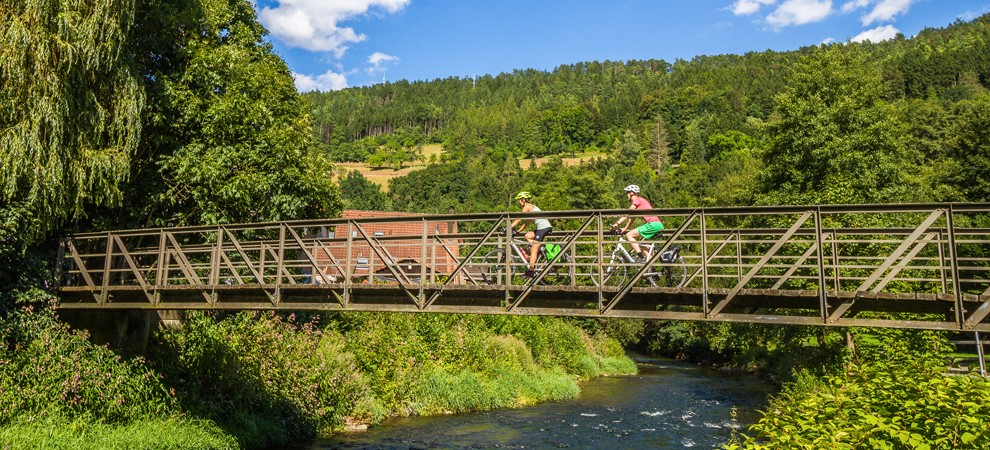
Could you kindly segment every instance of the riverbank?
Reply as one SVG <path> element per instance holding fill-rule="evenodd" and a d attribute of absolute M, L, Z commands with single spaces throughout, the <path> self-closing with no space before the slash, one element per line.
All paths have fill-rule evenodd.
<path fill-rule="evenodd" d="M 283 317 L 266 313 L 213 314 L 189 313 L 182 327 L 157 331 L 144 358 L 122 359 L 105 348 L 89 344 L 84 335 L 68 331 L 51 310 L 26 308 L 4 315 L 0 324 L 4 346 L 0 352 L 0 377 L 4 388 L 0 398 L 0 445 L 29 443 L 28 447 L 45 447 L 50 440 L 23 441 L 26 433 L 67 442 L 104 442 L 128 448 L 258 448 L 289 444 L 340 431 L 348 425 L 376 424 L 385 418 L 456 413 L 516 407 L 577 397 L 579 381 L 606 375 L 635 373 L 635 364 L 623 354 L 621 344 L 605 335 L 593 335 L 561 319 L 527 317 L 377 314 L 356 313 Z M 167 432 L 173 440 L 155 442 L 140 437 Z"/>
<path fill-rule="evenodd" d="M 683 448 L 687 447 L 712 448 L 728 442 L 735 430 L 742 430 L 759 419 L 758 410 L 766 407 L 768 395 L 774 391 L 773 387 L 752 376 L 728 375 L 680 361 L 631 355 L 639 366 L 636 375 L 597 378 L 581 383 L 581 393 L 577 398 L 514 409 L 506 409 L 449 416 L 414 417 L 391 419 L 360 433 L 345 433 L 314 441 L 299 450 L 310 450 L 361 448 Z"/>

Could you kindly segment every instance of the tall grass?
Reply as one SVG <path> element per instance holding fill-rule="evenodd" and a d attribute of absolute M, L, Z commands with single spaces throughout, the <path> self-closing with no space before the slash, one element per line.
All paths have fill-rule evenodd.
<path fill-rule="evenodd" d="M 39 420 L 19 419 L 0 427 L 0 448 L 21 449 L 36 448 L 40 449 L 91 450 L 215 449 L 239 449 L 236 438 L 225 433 L 212 422 L 175 417 L 139 419 L 120 424 L 107 424 L 94 417 L 78 416 L 73 418 L 54 416 L 47 416 Z"/>
<path fill-rule="evenodd" d="M 560 319 L 504 316 L 360 314 L 338 314 L 335 321 L 346 337 L 347 346 L 370 379 L 375 393 L 392 414 L 429 414 L 511 407 L 575 397 L 580 391 L 577 381 L 600 375 L 635 373 L 635 364 L 625 356 L 617 342 L 604 337 L 591 338 L 579 328 Z"/>

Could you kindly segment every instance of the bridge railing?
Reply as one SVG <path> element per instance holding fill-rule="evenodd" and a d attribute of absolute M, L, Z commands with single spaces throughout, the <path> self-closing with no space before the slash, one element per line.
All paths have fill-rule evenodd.
<path fill-rule="evenodd" d="M 84 233 L 66 237 L 62 262 L 63 308 L 272 308 L 284 307 L 349 308 L 373 296 L 377 305 L 396 302 L 417 310 L 439 307 L 447 298 L 494 297 L 507 312 L 549 305 L 553 298 L 576 298 L 591 314 L 657 317 L 653 311 L 675 310 L 709 320 L 733 320 L 740 315 L 800 316 L 812 323 L 833 324 L 854 323 L 873 312 L 931 314 L 943 328 L 979 328 L 990 310 L 990 204 L 933 204 L 929 205 L 866 205 L 580 211 L 446 215 L 356 219 L 337 219 Z M 648 265 L 612 256 L 631 247 L 608 229 L 620 216 L 660 216 L 667 229 L 654 240 Z M 541 262 L 535 278 L 522 277 L 530 246 L 513 237 L 509 227 L 513 220 L 548 217 L 555 227 L 543 244 L 561 246 L 560 257 Z M 676 249 L 683 260 L 668 260 L 667 251 Z"/>

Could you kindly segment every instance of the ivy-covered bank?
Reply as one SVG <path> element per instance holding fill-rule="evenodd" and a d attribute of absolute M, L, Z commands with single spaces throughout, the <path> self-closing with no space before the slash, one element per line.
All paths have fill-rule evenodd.
<path fill-rule="evenodd" d="M 452 413 L 510 407 L 574 397 L 580 392 L 578 382 L 595 376 L 634 373 L 635 367 L 616 340 L 587 332 L 560 319 L 527 317 L 355 313 L 282 317 L 271 313 L 240 313 L 225 315 L 190 312 L 181 327 L 158 330 L 145 357 L 124 359 L 61 324 L 51 308 L 34 306 L 9 311 L 0 320 L 0 448 L 233 448 L 260 448 L 305 440 L 356 425 L 372 424 L 391 416 Z"/>

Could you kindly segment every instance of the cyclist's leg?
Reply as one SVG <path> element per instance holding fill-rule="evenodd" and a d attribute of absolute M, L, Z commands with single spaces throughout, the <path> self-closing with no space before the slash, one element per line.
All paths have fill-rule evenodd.
<path fill-rule="evenodd" d="M 658 222 L 647 222 L 647 223 L 635 229 L 636 233 L 644 240 L 652 240 L 661 235 L 664 228 L 662 223 Z M 649 249 L 643 252 L 645 258 L 649 259 Z M 634 243 L 634 247 L 638 249 L 638 245 Z"/>
<path fill-rule="evenodd" d="M 534 242 L 531 248 L 530 261 L 530 269 L 535 268 L 536 263 L 542 246 L 542 242 L 546 236 L 552 231 L 551 227 L 539 229 L 534 232 L 530 232 L 533 234 L 531 242 Z M 529 238 L 529 232 L 526 237 Z"/>
<path fill-rule="evenodd" d="M 626 238 L 629 242 L 635 254 L 633 256 L 634 258 L 639 257 L 646 257 L 643 253 L 638 241 L 643 238 L 639 228 L 635 228 L 626 232 Z"/>

